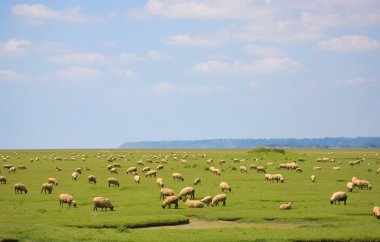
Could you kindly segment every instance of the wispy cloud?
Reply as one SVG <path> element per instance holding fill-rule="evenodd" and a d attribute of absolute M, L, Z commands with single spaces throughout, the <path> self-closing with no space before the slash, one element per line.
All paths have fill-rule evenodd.
<path fill-rule="evenodd" d="M 36 25 L 37 24 L 43 24 L 50 20 L 62 21 L 74 23 L 94 23 L 101 22 L 102 18 L 98 16 L 88 15 L 81 13 L 81 10 L 79 6 L 74 7 L 63 11 L 50 9 L 48 6 L 41 4 L 15 4 L 11 10 L 13 15 L 20 18 L 26 24 Z"/>
<path fill-rule="evenodd" d="M 192 37 L 188 35 L 174 35 L 167 38 L 168 39 L 164 42 L 171 45 L 193 46 L 204 47 L 215 47 L 220 45 L 219 41 L 215 41 L 211 39 L 205 38 L 196 37 Z"/>
<path fill-rule="evenodd" d="M 338 80 L 336 82 L 337 84 L 347 86 L 364 86 L 368 85 L 373 84 L 376 82 L 376 79 L 372 78 L 357 77 L 357 78 L 346 79 Z"/>
<path fill-rule="evenodd" d="M 82 67 L 67 67 L 69 68 L 62 69 L 57 71 L 56 73 L 57 79 L 68 81 L 77 81 L 90 80 L 97 79 L 101 77 L 101 73 L 97 70 L 92 68 Z"/>
<path fill-rule="evenodd" d="M 351 35 L 347 36 L 344 36 L 324 41 L 319 42 L 319 47 L 323 50 L 341 52 L 356 52 L 371 51 L 380 50 L 380 43 L 378 40 L 372 39 L 366 36 L 362 35 Z"/>
<path fill-rule="evenodd" d="M 162 82 L 151 87 L 152 91 L 158 93 L 167 93 L 169 92 L 187 94 L 196 94 L 207 93 L 215 91 L 216 90 L 212 88 L 207 86 L 179 86 L 166 82 Z"/>
<path fill-rule="evenodd" d="M 19 55 L 25 52 L 26 48 L 27 47 L 31 45 L 31 43 L 29 40 L 21 39 L 9 39 L 8 41 L 4 43 L 0 43 L 0 56 Z"/>
<path fill-rule="evenodd" d="M 281 49 L 274 47 L 266 47 L 249 44 L 251 45 L 247 45 L 244 50 L 247 55 L 258 57 L 275 57 L 282 56 L 283 54 L 281 50 Z"/>
<path fill-rule="evenodd" d="M 147 53 L 147 57 L 150 59 L 155 60 L 169 60 L 172 58 L 169 55 L 162 52 L 160 52 L 155 50 L 151 50 Z"/>
<path fill-rule="evenodd" d="M 137 61 L 156 60 L 171 60 L 172 58 L 168 54 L 155 50 L 150 50 L 144 55 L 139 55 L 129 52 L 121 52 L 123 53 L 119 54 L 119 58 L 123 61 L 130 61 L 128 62 Z"/>
<path fill-rule="evenodd" d="M 87 52 L 83 53 L 70 53 L 59 56 L 55 56 L 48 58 L 49 63 L 60 64 L 90 64 L 103 63 L 107 62 L 107 58 L 103 55 L 99 53 L 93 52 Z"/>
<path fill-rule="evenodd" d="M 28 75 L 13 71 L 9 70 L 0 70 L 0 82 L 10 82 L 27 81 L 33 79 Z"/>

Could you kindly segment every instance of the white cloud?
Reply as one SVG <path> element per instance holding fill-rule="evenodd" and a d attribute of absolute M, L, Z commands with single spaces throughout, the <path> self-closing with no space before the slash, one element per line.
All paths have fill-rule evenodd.
<path fill-rule="evenodd" d="M 107 60 L 105 56 L 99 53 L 89 52 L 85 52 L 87 53 L 72 53 L 66 54 L 59 56 L 54 56 L 49 58 L 48 60 L 50 63 L 59 64 L 88 64 L 103 63 L 107 62 Z"/>
<path fill-rule="evenodd" d="M 151 89 L 152 87 L 153 92 L 160 93 L 165 93 L 170 92 L 186 94 L 193 94 L 208 93 L 216 90 L 212 88 L 205 86 L 178 86 L 171 84 L 167 82 L 163 82 L 152 86 Z"/>
<path fill-rule="evenodd" d="M 119 55 L 119 58 L 124 61 L 144 61 L 145 59 L 146 58 L 137 55 L 133 53 L 125 52 L 124 52 Z"/>
<path fill-rule="evenodd" d="M 338 80 L 337 83 L 338 84 L 346 86 L 360 86 L 372 84 L 376 82 L 375 79 L 371 78 L 367 78 L 359 77 L 358 78 L 346 79 Z"/>
<path fill-rule="evenodd" d="M 4 43 L 0 43 L 0 56 L 7 55 L 5 56 L 12 55 L 18 55 L 24 53 L 26 48 L 27 47 L 31 45 L 31 43 L 29 40 L 21 39 L 9 39 L 8 41 Z"/>
<path fill-rule="evenodd" d="M 171 58 L 170 56 L 164 53 L 154 50 L 150 50 L 147 54 L 147 56 L 149 59 L 156 60 L 170 60 Z"/>
<path fill-rule="evenodd" d="M 245 47 L 245 52 L 247 55 L 259 57 L 273 57 L 282 56 L 283 54 L 281 50 L 281 49 L 274 47 L 267 47 L 257 46 L 252 44 Z"/>
<path fill-rule="evenodd" d="M 293 60 L 289 58 L 263 58 L 265 59 L 255 60 L 249 63 L 245 63 L 238 60 L 231 63 L 210 60 L 208 61 L 199 63 L 193 66 L 193 71 L 199 73 L 219 73 L 242 74 L 249 74 L 247 75 L 256 74 L 272 74 L 284 72 L 300 72 L 305 70 L 304 66 L 300 63 Z"/>
<path fill-rule="evenodd" d="M 220 45 L 218 42 L 210 39 L 204 38 L 196 38 L 186 35 L 173 35 L 175 36 L 171 36 L 165 41 L 167 44 L 176 45 L 191 46 L 210 47 L 215 47 Z"/>
<path fill-rule="evenodd" d="M 79 81 L 86 80 L 97 79 L 101 77 L 101 73 L 98 70 L 90 68 L 84 67 L 67 67 L 69 68 L 62 69 L 57 71 L 56 74 L 57 78 L 61 80 L 74 81 Z"/>
<path fill-rule="evenodd" d="M 123 80 L 133 80 L 137 78 L 139 76 L 136 73 L 131 70 L 127 69 L 119 68 L 113 68 L 109 70 L 116 78 L 119 78 Z"/>
<path fill-rule="evenodd" d="M 356 52 L 371 51 L 380 50 L 380 42 L 374 39 L 372 39 L 366 36 L 360 35 L 352 35 L 348 36 L 344 36 L 324 41 L 319 42 L 319 47 L 324 50 L 330 51 L 343 52 Z"/>
<path fill-rule="evenodd" d="M 14 71 L 6 70 L 0 70 L 0 81 L 3 82 L 23 81 L 27 81 L 31 79 L 31 77 L 25 74 L 19 73 Z"/>
<path fill-rule="evenodd" d="M 92 23 L 101 22 L 102 18 L 96 16 L 86 15 L 81 12 L 80 7 L 74 7 L 65 11 L 55 10 L 50 9 L 48 6 L 41 4 L 17 4 L 12 7 L 12 14 L 17 17 L 21 18 L 25 24 L 42 24 L 50 20 L 56 20 L 75 23 Z"/>

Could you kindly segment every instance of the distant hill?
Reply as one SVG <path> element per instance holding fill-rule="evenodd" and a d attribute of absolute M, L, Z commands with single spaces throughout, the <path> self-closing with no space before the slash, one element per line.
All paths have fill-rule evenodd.
<path fill-rule="evenodd" d="M 261 146 L 270 147 L 295 148 L 380 148 L 380 137 L 366 137 L 344 138 L 336 137 L 338 138 L 311 138 L 297 139 L 293 138 L 279 139 L 219 139 L 197 140 L 159 141 L 126 142 L 118 148 L 132 148 L 155 149 L 188 148 L 197 148 L 201 149 L 212 148 L 252 148 Z"/>

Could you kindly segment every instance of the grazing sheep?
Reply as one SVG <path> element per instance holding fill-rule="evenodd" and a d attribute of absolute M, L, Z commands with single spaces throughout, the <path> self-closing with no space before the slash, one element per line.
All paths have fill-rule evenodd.
<path fill-rule="evenodd" d="M 140 176 L 139 175 L 135 175 L 134 178 L 135 183 L 139 183 L 138 184 L 140 183 Z"/>
<path fill-rule="evenodd" d="M 157 171 L 155 170 L 151 170 L 146 173 L 146 177 L 150 176 L 149 177 L 155 176 L 153 177 L 156 177 L 157 173 Z"/>
<path fill-rule="evenodd" d="M 142 172 L 145 172 L 150 171 L 150 167 L 144 167 L 142 170 Z"/>
<path fill-rule="evenodd" d="M 207 196 L 203 198 L 201 200 L 199 200 L 205 204 L 207 204 L 208 207 L 209 205 L 212 201 L 212 197 L 211 196 Z"/>
<path fill-rule="evenodd" d="M 79 173 L 75 171 L 72 173 L 72 180 L 77 180 Z"/>
<path fill-rule="evenodd" d="M 311 181 L 314 182 L 315 182 L 316 176 L 314 175 L 311 176 Z"/>
<path fill-rule="evenodd" d="M 338 167 L 336 166 L 332 168 L 335 172 L 336 171 L 341 170 L 341 167 Z"/>
<path fill-rule="evenodd" d="M 244 166 L 240 166 L 240 172 L 248 173 L 247 172 L 247 168 Z"/>
<path fill-rule="evenodd" d="M 0 176 L 0 184 L 6 184 L 7 181 L 5 176 Z"/>
<path fill-rule="evenodd" d="M 256 169 L 257 173 L 266 173 L 265 168 L 261 166 L 258 166 Z"/>
<path fill-rule="evenodd" d="M 221 191 L 223 192 L 227 190 L 231 192 L 232 190 L 230 185 L 225 182 L 221 182 L 219 188 L 220 186 Z"/>
<path fill-rule="evenodd" d="M 257 169 L 257 165 L 255 164 L 251 164 L 250 166 L 250 170 L 255 169 Z"/>
<path fill-rule="evenodd" d="M 48 183 L 53 185 L 58 186 L 58 183 L 56 179 L 54 178 L 48 178 Z"/>
<path fill-rule="evenodd" d="M 313 170 L 321 170 L 323 168 L 319 166 L 315 166 L 314 168 L 313 166 Z"/>
<path fill-rule="evenodd" d="M 194 185 L 200 185 L 201 183 L 201 179 L 200 178 L 196 178 L 194 181 Z"/>
<path fill-rule="evenodd" d="M 16 168 L 19 170 L 26 170 L 26 169 L 25 165 L 20 165 Z"/>
<path fill-rule="evenodd" d="M 178 206 L 178 200 L 179 200 L 177 196 L 173 195 L 171 196 L 169 196 L 163 201 L 162 206 L 162 207 L 164 210 L 167 205 L 169 209 L 170 207 L 171 209 L 171 204 L 175 204 L 175 207 L 177 210 Z"/>
<path fill-rule="evenodd" d="M 187 199 L 185 203 L 187 207 L 188 206 L 190 208 L 202 208 L 204 207 L 204 203 L 199 200 L 191 200 Z"/>
<path fill-rule="evenodd" d="M 278 184 L 279 180 L 282 184 L 284 182 L 284 178 L 283 178 L 282 174 L 273 174 L 271 177 L 270 181 L 272 181 L 276 180 Z"/>
<path fill-rule="evenodd" d="M 25 185 L 20 183 L 17 183 L 14 185 L 15 193 L 19 194 L 20 191 L 21 195 L 23 191 L 26 195 L 27 193 L 27 189 Z"/>
<path fill-rule="evenodd" d="M 137 160 L 137 165 L 142 166 L 144 166 L 144 164 L 140 159 L 138 162 Z"/>
<path fill-rule="evenodd" d="M 137 168 L 135 167 L 130 167 L 128 168 L 126 173 L 129 174 L 130 173 L 137 172 Z"/>
<path fill-rule="evenodd" d="M 97 210 L 98 208 L 101 208 L 102 212 L 105 207 L 105 211 L 107 211 L 107 208 L 111 209 L 112 212 L 114 207 L 109 199 L 104 197 L 95 197 L 94 196 L 93 201 L 94 206 L 93 211 Z"/>
<path fill-rule="evenodd" d="M 380 168 L 378 168 L 376 172 L 377 174 L 380 173 Z"/>
<path fill-rule="evenodd" d="M 223 202 L 222 206 L 225 206 L 226 204 L 227 195 L 225 194 L 217 194 L 219 195 L 215 195 L 212 200 L 211 203 L 212 207 L 220 205 L 219 204 L 219 202 Z"/>
<path fill-rule="evenodd" d="M 380 207 L 376 206 L 374 207 L 373 208 L 373 215 L 376 217 L 374 218 L 380 219 Z"/>
<path fill-rule="evenodd" d="M 81 174 L 81 173 L 83 169 L 80 167 L 78 169 L 77 167 L 75 171 L 80 174 Z"/>
<path fill-rule="evenodd" d="M 352 182 L 348 182 L 346 186 L 347 186 L 347 188 L 351 193 L 354 187 L 354 183 Z"/>
<path fill-rule="evenodd" d="M 178 196 L 179 199 L 182 199 L 182 197 L 184 202 L 187 198 L 187 195 L 190 195 L 190 198 L 193 199 L 194 199 L 195 193 L 195 189 L 192 187 L 187 187 L 183 188 L 180 192 Z"/>
<path fill-rule="evenodd" d="M 341 200 L 342 201 L 344 201 L 344 205 L 346 205 L 347 197 L 347 193 L 342 191 L 338 191 L 338 192 L 333 193 L 330 199 L 330 203 L 332 204 L 336 204 L 337 200 L 340 205 Z"/>
<path fill-rule="evenodd" d="M 96 177 L 93 175 L 89 175 L 88 178 L 88 182 L 91 183 L 95 183 L 96 185 L 97 180 L 96 182 Z"/>
<path fill-rule="evenodd" d="M 62 168 L 61 168 L 57 166 L 56 169 L 56 171 L 62 171 Z"/>
<path fill-rule="evenodd" d="M 280 206 L 280 210 L 290 210 L 292 208 L 291 204 L 292 206 L 292 202 L 288 202 L 288 203 L 281 204 Z"/>
<path fill-rule="evenodd" d="M 107 179 L 108 184 L 109 188 L 112 184 L 115 188 L 115 186 L 119 187 L 120 185 L 119 181 L 118 180 L 118 179 L 112 177 Z"/>
<path fill-rule="evenodd" d="M 16 171 L 16 167 L 13 166 L 8 169 L 8 173 L 15 173 Z"/>
<path fill-rule="evenodd" d="M 42 183 L 41 190 L 41 195 L 43 190 L 45 193 L 45 195 L 47 191 L 50 195 L 51 194 L 53 189 L 53 185 L 49 183 L 44 183 L 43 185 Z"/>
<path fill-rule="evenodd" d="M 109 165 L 107 165 L 107 170 L 111 170 L 113 167 L 113 165 L 111 164 Z"/>
<path fill-rule="evenodd" d="M 372 187 L 369 181 L 365 180 L 360 180 L 359 187 L 359 188 L 363 189 L 365 188 L 371 190 Z"/>
<path fill-rule="evenodd" d="M 60 194 L 59 197 L 59 203 L 62 208 L 64 203 L 68 203 L 69 204 L 69 208 L 70 207 L 72 203 L 75 208 L 77 204 L 76 203 L 72 196 L 68 194 Z"/>
<path fill-rule="evenodd" d="M 184 179 L 181 173 L 180 173 L 174 172 L 176 173 L 172 173 L 173 180 L 175 180 L 180 181 L 178 180 L 184 181 Z"/>
<path fill-rule="evenodd" d="M 156 169 L 159 170 L 160 170 L 164 169 L 164 165 L 160 164 L 161 165 L 158 165 Z"/>
<path fill-rule="evenodd" d="M 164 199 L 166 198 L 164 197 L 171 196 L 175 195 L 174 190 L 167 188 L 164 188 L 160 189 L 160 200 L 161 198 Z"/>
<path fill-rule="evenodd" d="M 265 181 L 268 181 L 272 179 L 272 175 L 270 174 L 265 174 L 264 177 Z"/>
<path fill-rule="evenodd" d="M 156 182 L 159 187 L 163 187 L 164 185 L 163 178 L 160 177 L 156 179 Z"/>
<path fill-rule="evenodd" d="M 118 174 L 118 169 L 115 167 L 114 167 L 110 169 L 110 173 L 113 174 Z"/>

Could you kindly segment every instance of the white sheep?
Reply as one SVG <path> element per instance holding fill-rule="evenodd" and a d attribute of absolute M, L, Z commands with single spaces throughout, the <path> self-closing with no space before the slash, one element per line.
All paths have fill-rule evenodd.
<path fill-rule="evenodd" d="M 319 166 L 315 166 L 314 168 L 313 166 L 313 170 L 321 170 L 323 168 Z"/>
<path fill-rule="evenodd" d="M 135 183 L 139 183 L 138 184 L 140 183 L 140 176 L 139 175 L 135 175 L 134 178 Z"/>
<path fill-rule="evenodd" d="M 137 172 L 137 168 L 135 167 L 129 167 L 126 172 L 127 174 L 135 172 Z"/>
<path fill-rule="evenodd" d="M 337 200 L 340 205 L 341 200 L 342 201 L 344 201 L 344 205 L 346 205 L 347 197 L 347 193 L 342 191 L 338 191 L 338 192 L 333 193 L 330 199 L 330 203 L 332 204 L 336 204 Z"/>
<path fill-rule="evenodd" d="M 94 206 L 93 211 L 97 210 L 98 208 L 101 208 L 102 212 L 104 208 L 106 212 L 108 207 L 112 212 L 114 207 L 109 199 L 104 197 L 94 197 L 93 200 L 93 204 Z"/>
<path fill-rule="evenodd" d="M 294 202 L 287 202 L 289 203 L 280 204 L 280 210 L 290 210 L 292 207 L 292 203 Z"/>
<path fill-rule="evenodd" d="M 146 173 L 146 177 L 150 176 L 149 177 L 155 176 L 153 177 L 156 177 L 157 173 L 157 171 L 155 170 L 151 170 Z"/>
<path fill-rule="evenodd" d="M 187 195 L 190 195 L 190 198 L 193 199 L 194 199 L 195 193 L 195 189 L 192 187 L 187 187 L 183 188 L 180 192 L 178 196 L 179 199 L 182 199 L 182 197 L 184 202 L 187 198 Z"/>
<path fill-rule="evenodd" d="M 187 207 L 188 206 L 190 208 L 202 208 L 204 207 L 204 203 L 199 200 L 191 200 L 187 199 L 185 203 Z"/>
<path fill-rule="evenodd" d="M 311 181 L 314 182 L 315 182 L 316 176 L 314 175 L 311 176 Z"/>
<path fill-rule="evenodd" d="M 79 173 L 80 175 L 83 169 L 80 167 L 78 169 L 77 167 L 75 171 Z"/>
<path fill-rule="evenodd" d="M 200 178 L 196 178 L 194 181 L 194 185 L 200 185 L 201 183 L 201 179 Z"/>
<path fill-rule="evenodd" d="M 226 204 L 227 195 L 225 194 L 217 194 L 219 195 L 215 195 L 212 200 L 211 203 L 212 207 L 220 205 L 219 204 L 219 202 L 223 202 L 222 206 L 225 206 Z"/>
<path fill-rule="evenodd" d="M 4 176 L 0 176 L 0 184 L 6 184 L 7 182 L 6 177 Z"/>
<path fill-rule="evenodd" d="M 118 180 L 118 179 L 112 177 L 107 179 L 108 184 L 109 188 L 112 184 L 115 188 L 115 186 L 119 187 L 120 185 L 119 181 Z"/>
<path fill-rule="evenodd" d="M 48 178 L 48 183 L 53 185 L 58 186 L 58 181 L 54 178 Z"/>
<path fill-rule="evenodd" d="M 53 185 L 49 183 L 44 183 L 43 185 L 42 183 L 41 190 L 41 195 L 43 190 L 45 193 L 45 195 L 47 191 L 50 195 L 51 194 L 53 189 Z"/>
<path fill-rule="evenodd" d="M 341 170 L 341 167 L 335 166 L 332 168 L 335 172 L 336 171 Z"/>
<path fill-rule="evenodd" d="M 174 172 L 176 173 L 172 173 L 173 180 L 175 180 L 180 181 L 178 180 L 184 181 L 183 175 L 180 173 Z"/>
<path fill-rule="evenodd" d="M 74 171 L 71 176 L 72 176 L 72 180 L 77 180 L 79 173 L 75 171 Z"/>
<path fill-rule="evenodd" d="M 377 174 L 380 173 L 380 168 L 378 168 L 376 172 Z"/>
<path fill-rule="evenodd" d="M 110 169 L 110 173 L 113 174 L 118 174 L 118 168 L 114 167 L 113 167 Z"/>
<path fill-rule="evenodd" d="M 380 207 L 376 206 L 374 207 L 373 208 L 373 215 L 376 217 L 374 218 L 380 219 Z"/>
<path fill-rule="evenodd" d="M 175 207 L 177 210 L 178 206 L 178 202 L 179 198 L 177 196 L 173 195 L 172 196 L 168 196 L 164 201 L 163 200 L 162 207 L 164 210 L 167 205 L 169 209 L 170 207 L 171 209 L 171 204 L 175 204 Z"/>
<path fill-rule="evenodd" d="M 354 187 L 354 183 L 352 182 L 348 182 L 346 186 L 349 191 L 352 192 L 352 191 Z"/>
<path fill-rule="evenodd" d="M 227 191 L 227 190 L 231 192 L 232 191 L 231 187 L 228 183 L 224 182 L 221 182 L 219 186 L 222 192 Z"/>
<path fill-rule="evenodd" d="M 240 172 L 248 173 L 247 172 L 247 168 L 244 166 L 240 166 Z"/>
<path fill-rule="evenodd" d="M 175 194 L 174 190 L 167 188 L 163 188 L 161 189 L 160 190 L 160 199 L 163 198 L 161 199 L 165 199 L 165 197 L 170 196 L 176 195 Z"/>
<path fill-rule="evenodd" d="M 74 207 L 76 207 L 76 203 L 72 196 L 68 194 L 61 194 L 60 193 L 59 198 L 60 205 L 62 208 L 64 203 L 68 203 L 69 204 L 69 208 L 70 207 L 72 203 Z"/>
<path fill-rule="evenodd" d="M 145 172 L 150 171 L 150 167 L 144 167 L 142 170 L 142 172 Z"/>
<path fill-rule="evenodd" d="M 17 183 L 14 185 L 15 193 L 17 193 L 17 195 L 20 191 L 21 195 L 23 191 L 26 195 L 27 193 L 27 189 L 25 185 L 20 183 Z"/>
<path fill-rule="evenodd" d="M 159 187 L 163 187 L 164 185 L 164 183 L 163 178 L 160 177 L 156 179 L 156 182 Z"/>
<path fill-rule="evenodd" d="M 268 180 L 272 182 L 275 181 L 277 181 L 278 184 L 279 180 L 282 184 L 284 181 L 284 179 L 282 175 L 280 174 L 272 174 L 269 178 Z"/>
<path fill-rule="evenodd" d="M 88 178 L 88 182 L 91 183 L 95 183 L 96 185 L 97 180 L 96 182 L 96 177 L 93 175 L 89 175 Z"/>
<path fill-rule="evenodd" d="M 211 167 L 210 170 L 214 175 L 219 175 L 220 177 L 221 173 L 220 169 L 213 167 Z"/>
<path fill-rule="evenodd" d="M 156 169 L 159 170 L 160 170 L 164 169 L 164 165 L 160 164 L 161 165 L 158 165 Z"/>
<path fill-rule="evenodd" d="M 16 167 L 13 166 L 8 169 L 8 173 L 16 173 Z"/>
<path fill-rule="evenodd" d="M 199 200 L 205 204 L 207 204 L 208 207 L 209 205 L 212 201 L 212 197 L 211 196 L 207 196 L 203 198 L 201 200 Z"/>
<path fill-rule="evenodd" d="M 266 171 L 264 167 L 260 166 L 259 165 L 256 169 L 256 170 L 259 174 L 259 172 L 263 173 L 266 173 Z"/>

